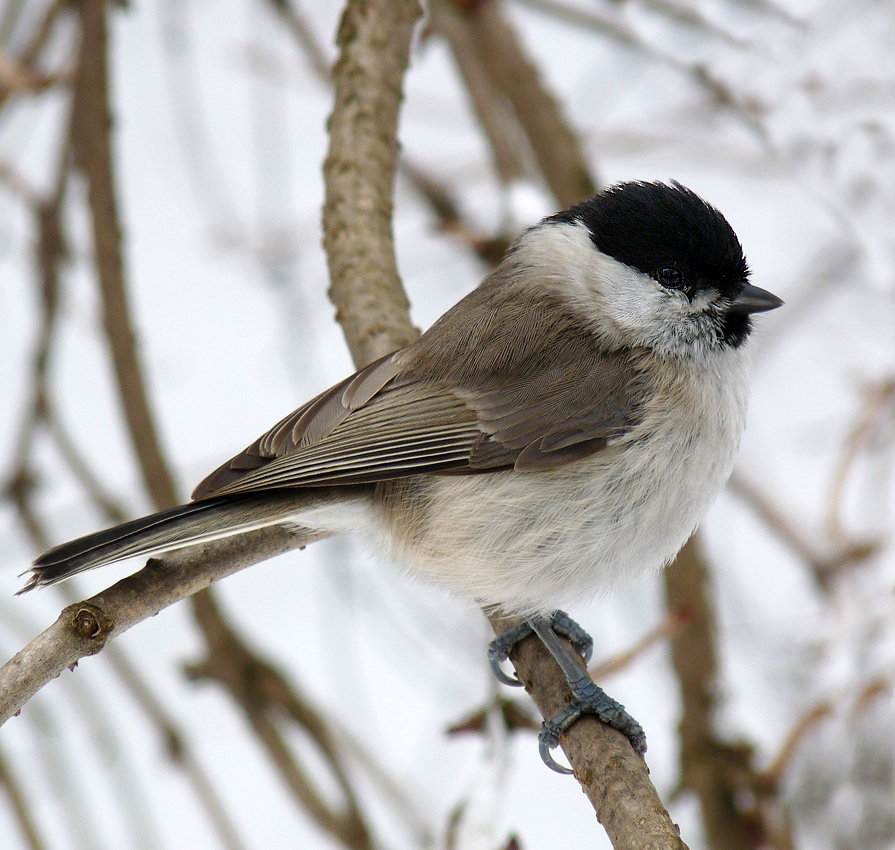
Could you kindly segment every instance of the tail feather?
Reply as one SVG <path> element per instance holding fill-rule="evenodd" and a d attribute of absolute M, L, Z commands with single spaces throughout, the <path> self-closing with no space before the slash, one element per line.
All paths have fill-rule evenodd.
<path fill-rule="evenodd" d="M 52 548 L 34 561 L 28 582 L 18 593 L 23 593 L 38 587 L 53 584 L 79 572 L 137 556 L 149 556 L 284 522 L 301 511 L 311 499 L 284 490 L 283 495 L 233 496 L 207 499 L 166 510 L 79 538 Z"/>

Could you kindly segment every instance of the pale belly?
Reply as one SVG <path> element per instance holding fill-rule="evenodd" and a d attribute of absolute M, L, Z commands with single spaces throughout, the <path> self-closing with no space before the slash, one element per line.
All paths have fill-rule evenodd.
<path fill-rule="evenodd" d="M 676 555 L 711 505 L 732 470 L 746 416 L 745 362 L 738 361 L 727 374 L 685 376 L 670 386 L 658 413 L 610 448 L 551 472 L 509 472 L 409 479 L 380 486 L 373 505 L 373 524 L 378 537 L 394 558 L 412 572 L 470 600 L 511 613 L 526 614 L 544 612 L 592 597 L 624 582 L 663 567 Z"/>
<path fill-rule="evenodd" d="M 504 472 L 495 474 L 422 479 L 414 483 L 413 497 L 401 501 L 409 507 L 398 532 L 391 521 L 384 538 L 393 556 L 414 573 L 478 603 L 520 614 L 543 612 L 594 596 L 630 579 L 661 568 L 678 552 L 710 505 L 730 473 L 738 437 L 715 448 L 707 464 L 701 446 L 672 443 L 659 455 L 646 443 L 608 451 L 609 457 L 597 456 L 551 472 L 531 473 Z"/>

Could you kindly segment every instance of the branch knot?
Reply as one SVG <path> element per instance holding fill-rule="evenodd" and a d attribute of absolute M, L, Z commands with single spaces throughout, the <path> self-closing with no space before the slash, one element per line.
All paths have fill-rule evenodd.
<path fill-rule="evenodd" d="M 111 632 L 114 622 L 98 607 L 88 603 L 80 603 L 72 607 L 74 613 L 70 621 L 73 629 L 81 637 L 91 639 L 103 638 Z"/>

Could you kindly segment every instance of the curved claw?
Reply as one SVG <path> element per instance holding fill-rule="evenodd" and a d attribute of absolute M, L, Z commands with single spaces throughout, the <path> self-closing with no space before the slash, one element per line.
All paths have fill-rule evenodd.
<path fill-rule="evenodd" d="M 573 770 L 565 767 L 556 762 L 552 756 L 551 750 L 556 747 L 559 743 L 560 730 L 553 723 L 546 722 L 542 725 L 539 735 L 539 752 L 543 762 L 553 771 L 563 775 L 569 775 L 573 774 Z"/>
<path fill-rule="evenodd" d="M 523 683 L 514 676 L 510 676 L 504 672 L 500 665 L 500 659 L 489 655 L 488 662 L 493 675 L 501 683 L 509 686 L 518 687 L 522 687 Z"/>
<path fill-rule="evenodd" d="M 488 649 L 488 658 L 490 669 L 499 682 L 510 686 L 521 687 L 522 683 L 515 677 L 508 676 L 500 666 L 501 662 L 508 660 L 510 651 L 515 644 L 532 634 L 532 627 L 526 622 L 522 622 L 491 642 Z"/>

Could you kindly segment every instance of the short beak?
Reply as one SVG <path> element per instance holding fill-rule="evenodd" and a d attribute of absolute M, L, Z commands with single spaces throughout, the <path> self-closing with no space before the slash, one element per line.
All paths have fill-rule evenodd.
<path fill-rule="evenodd" d="M 728 309 L 728 312 L 736 314 L 748 314 L 773 310 L 784 304 L 783 300 L 769 292 L 765 290 L 750 284 L 745 284 Z"/>

